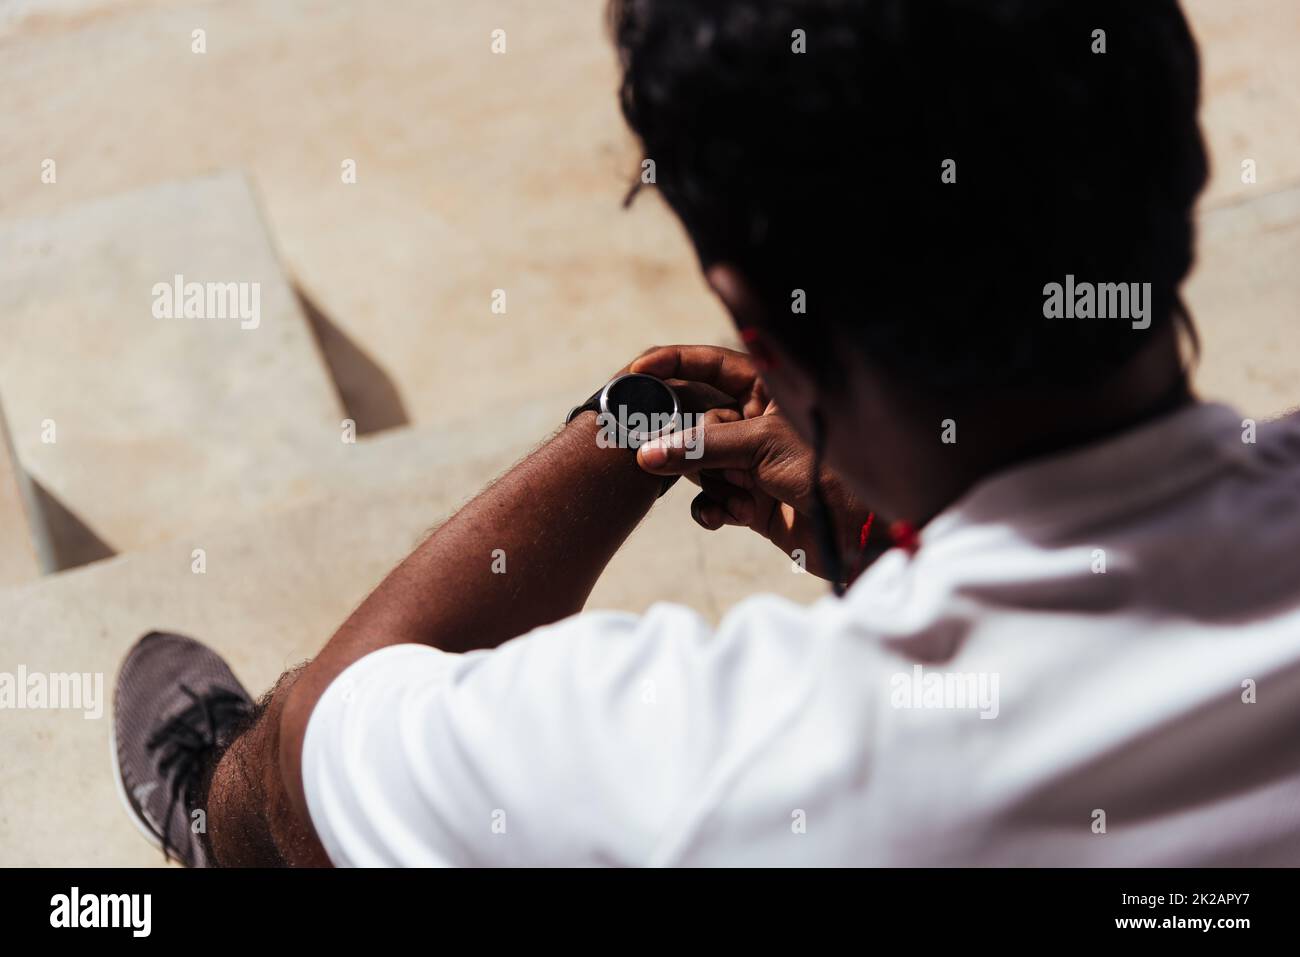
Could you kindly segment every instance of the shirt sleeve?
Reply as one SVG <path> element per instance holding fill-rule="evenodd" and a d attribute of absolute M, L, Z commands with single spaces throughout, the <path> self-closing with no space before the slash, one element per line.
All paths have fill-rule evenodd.
<path fill-rule="evenodd" d="M 309 816 L 333 863 L 360 866 L 635 865 L 652 862 L 657 845 L 692 811 L 720 754 L 736 746 L 739 729 L 768 724 L 766 715 L 746 715 L 744 702 L 773 701 L 776 689 L 761 686 L 789 678 L 780 658 L 798 655 L 809 610 L 778 598 L 760 597 L 737 605 L 716 632 L 695 612 L 677 605 L 656 604 L 643 615 L 591 611 L 542 628 L 491 651 L 454 655 L 421 645 L 398 645 L 374 652 L 350 666 L 330 685 L 314 709 L 305 738 L 302 766 Z"/>

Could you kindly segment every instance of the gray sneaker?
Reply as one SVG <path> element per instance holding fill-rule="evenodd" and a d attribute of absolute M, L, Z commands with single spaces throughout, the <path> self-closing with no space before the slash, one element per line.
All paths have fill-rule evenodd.
<path fill-rule="evenodd" d="M 253 701 L 220 656 L 200 642 L 179 635 L 151 632 L 134 644 L 120 670 L 115 688 L 111 749 L 119 795 L 140 832 L 166 856 L 192 868 L 209 864 L 204 836 L 207 815 L 195 816 L 214 758 L 236 737 L 253 711 Z"/>

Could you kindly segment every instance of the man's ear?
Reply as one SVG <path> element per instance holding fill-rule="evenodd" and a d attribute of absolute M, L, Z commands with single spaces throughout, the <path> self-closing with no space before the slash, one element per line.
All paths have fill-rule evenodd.
<path fill-rule="evenodd" d="M 817 400 L 816 378 L 768 332 L 768 314 L 754 288 L 738 269 L 728 264 L 713 264 L 705 270 L 705 277 L 710 287 L 726 307 L 756 363 L 772 397 L 776 399 L 788 418 L 802 431 L 806 425 L 804 412 Z"/>
<path fill-rule="evenodd" d="M 734 266 L 727 264 L 713 264 L 705 272 L 705 278 L 709 286 L 722 302 L 729 312 L 738 328 L 757 328 L 762 325 L 764 317 L 760 302 L 749 283 Z"/>

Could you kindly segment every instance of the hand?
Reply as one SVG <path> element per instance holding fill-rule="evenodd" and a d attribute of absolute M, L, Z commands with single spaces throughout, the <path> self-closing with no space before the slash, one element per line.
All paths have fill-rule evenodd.
<path fill-rule="evenodd" d="M 683 411 L 698 414 L 720 409 L 734 410 L 739 418 L 752 418 L 763 414 L 769 402 L 768 394 L 750 356 L 743 352 L 707 345 L 677 345 L 650 348 L 617 373 L 640 373 L 652 375 L 668 383 L 678 395 Z"/>
<path fill-rule="evenodd" d="M 685 475 L 703 489 L 692 503 L 692 515 L 703 528 L 714 530 L 728 524 L 748 527 L 767 538 L 789 555 L 801 549 L 809 572 L 827 577 L 814 524 L 813 453 L 770 401 L 748 355 L 712 346 L 672 346 L 653 350 L 633 362 L 629 370 L 706 385 L 732 397 L 739 411 L 724 406 L 705 413 L 697 427 L 675 443 L 672 438 L 641 447 L 637 460 L 644 470 L 659 475 Z M 829 468 L 822 467 L 821 487 L 838 536 L 837 546 L 846 572 L 860 561 L 859 533 L 870 512 Z"/>

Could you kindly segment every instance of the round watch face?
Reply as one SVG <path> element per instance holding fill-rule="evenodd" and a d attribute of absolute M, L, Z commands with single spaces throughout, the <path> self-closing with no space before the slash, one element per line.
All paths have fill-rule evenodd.
<path fill-rule="evenodd" d="M 675 391 L 659 378 L 644 374 L 630 373 L 618 377 L 607 384 L 600 398 L 600 411 L 614 423 L 620 436 L 630 447 L 635 448 L 647 441 L 676 429 L 680 421 L 680 406 Z"/>

